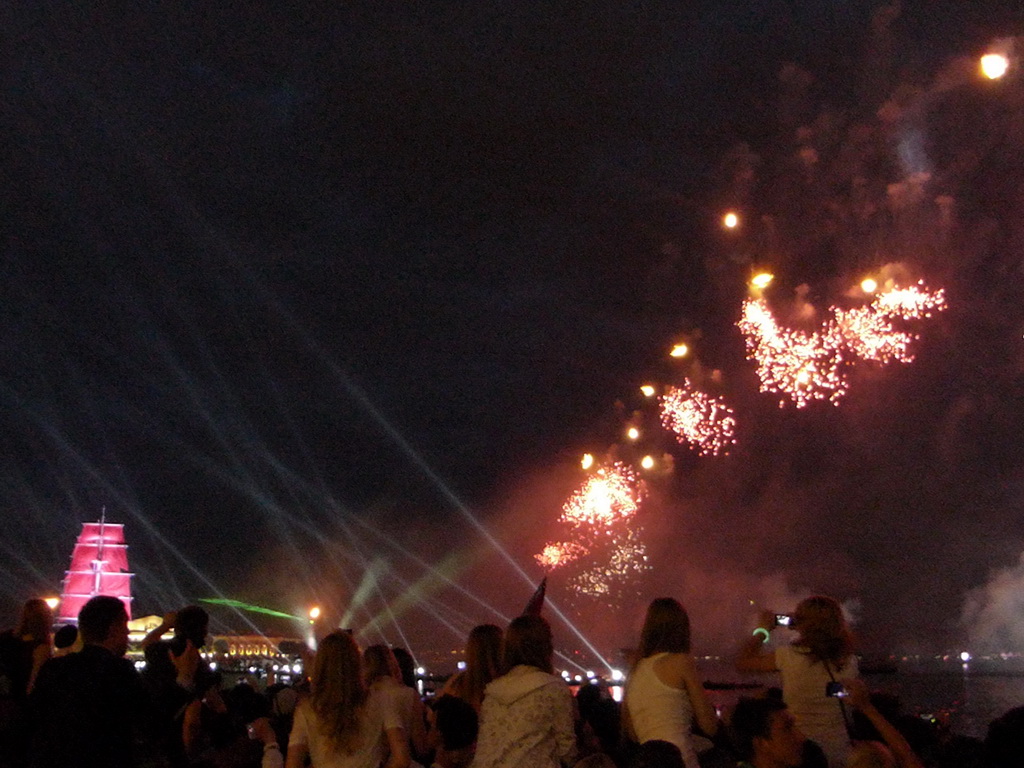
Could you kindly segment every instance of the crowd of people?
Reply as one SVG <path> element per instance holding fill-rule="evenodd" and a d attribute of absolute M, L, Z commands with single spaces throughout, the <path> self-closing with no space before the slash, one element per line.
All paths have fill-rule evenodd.
<path fill-rule="evenodd" d="M 736 669 L 749 674 L 780 673 L 781 687 L 743 698 L 721 713 L 711 703 L 691 652 L 689 616 L 673 598 L 657 598 L 648 609 L 621 705 L 596 683 L 574 690 L 552 670 L 554 644 L 550 626 L 537 609 L 515 618 L 506 629 L 487 624 L 472 629 L 465 650 L 466 667 L 426 699 L 416 689 L 410 653 L 381 644 L 360 649 L 350 631 L 335 630 L 320 639 L 307 676 L 296 684 L 259 687 L 245 680 L 229 687 L 199 653 L 207 641 L 208 616 L 194 605 L 170 614 L 141 642 L 146 662 L 141 674 L 125 656 L 129 646 L 128 615 L 119 598 L 98 596 L 80 611 L 77 628 L 63 627 L 54 634 L 52 612 L 41 599 L 27 602 L 17 627 L 0 634 L 0 768 L 408 768 L 415 765 L 438 768 L 716 768 L 1002 768 L 1024 765 L 1024 706 L 992 722 L 986 740 L 946 737 L 909 728 L 870 693 L 859 677 L 852 636 L 837 602 L 821 595 L 803 600 L 792 615 L 765 613 L 736 656 Z M 767 648 L 766 641 L 781 622 L 796 632 L 794 643 Z"/>

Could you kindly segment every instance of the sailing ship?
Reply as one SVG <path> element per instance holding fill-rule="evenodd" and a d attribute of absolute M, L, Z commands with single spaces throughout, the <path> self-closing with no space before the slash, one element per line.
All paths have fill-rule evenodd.
<path fill-rule="evenodd" d="M 103 508 L 100 521 L 84 523 L 72 553 L 70 567 L 65 576 L 57 621 L 62 624 L 67 623 L 76 624 L 79 611 L 88 600 L 97 595 L 105 595 L 117 597 L 123 602 L 130 619 L 131 615 L 131 578 L 135 574 L 128 572 L 127 546 L 124 540 L 124 524 L 106 522 L 105 508 Z"/>

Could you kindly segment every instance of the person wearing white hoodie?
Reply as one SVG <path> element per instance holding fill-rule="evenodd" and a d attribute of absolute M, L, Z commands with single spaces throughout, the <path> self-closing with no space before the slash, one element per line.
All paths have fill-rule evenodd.
<path fill-rule="evenodd" d="M 576 744 L 572 695 L 563 680 L 552 673 L 553 644 L 550 626 L 541 616 L 523 615 L 512 621 L 505 635 L 503 657 L 504 674 L 487 685 L 480 713 L 480 729 L 476 754 L 472 768 L 557 768 L 563 763 L 571 765 L 576 753 Z"/>

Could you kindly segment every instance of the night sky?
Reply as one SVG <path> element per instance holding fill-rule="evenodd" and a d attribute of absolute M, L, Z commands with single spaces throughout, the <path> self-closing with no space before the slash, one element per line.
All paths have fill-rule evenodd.
<path fill-rule="evenodd" d="M 822 591 L 845 601 L 866 648 L 933 651 L 962 646 L 1024 649 L 1024 450 L 1024 302 L 1024 78 L 983 83 L 974 71 L 977 55 L 1024 32 L 1020 3 L 814 1 L 354 4 L 101 3 L 11 3 L 0 9 L 0 505 L 0 596 L 8 623 L 24 598 L 58 590 L 79 525 L 100 515 L 127 524 L 138 616 L 221 594 L 299 614 L 316 601 L 371 636 L 417 647 L 456 647 L 472 625 L 515 615 L 543 574 L 532 557 L 554 535 L 561 503 L 580 484 L 579 454 L 613 447 L 645 381 L 711 375 L 738 412 L 738 444 L 729 457 L 700 458 L 661 434 L 650 449 L 674 454 L 674 473 L 653 480 L 643 519 L 653 571 L 613 608 L 573 599 L 559 570 L 551 575 L 550 597 L 602 650 L 628 645 L 647 600 L 672 593 L 690 606 L 699 647 L 722 652 L 744 631 L 752 602 L 786 611 L 799 596 Z M 809 322 L 869 273 L 946 288 L 950 310 L 920 326 L 914 364 L 858 367 L 841 407 L 778 408 L 778 397 L 761 393 L 735 323 L 754 267 L 776 273 L 770 301 L 791 322 Z M 718 221 L 725 209 L 740 210 L 745 226 L 727 234 Z M 685 363 L 668 361 L 666 350 L 684 338 L 694 351 Z M 560 623 L 562 645 L 579 645 Z"/>

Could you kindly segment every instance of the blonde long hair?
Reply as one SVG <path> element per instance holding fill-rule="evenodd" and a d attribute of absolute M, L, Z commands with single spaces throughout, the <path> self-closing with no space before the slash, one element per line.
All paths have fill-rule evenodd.
<path fill-rule="evenodd" d="M 800 633 L 796 645 L 806 647 L 814 659 L 823 663 L 830 662 L 838 667 L 842 667 L 853 653 L 853 637 L 848 627 L 840 605 L 837 601 L 830 597 L 818 595 L 807 598 L 798 604 L 794 614 L 795 629 Z"/>
<path fill-rule="evenodd" d="M 349 633 L 335 630 L 320 641 L 312 669 L 310 705 L 317 718 L 321 734 L 342 753 L 350 753 L 358 749 L 361 733 L 361 718 L 367 695 L 362 676 L 361 656 L 358 647 Z"/>

